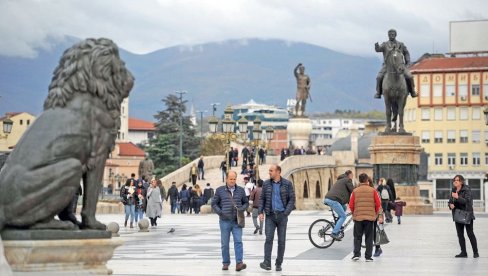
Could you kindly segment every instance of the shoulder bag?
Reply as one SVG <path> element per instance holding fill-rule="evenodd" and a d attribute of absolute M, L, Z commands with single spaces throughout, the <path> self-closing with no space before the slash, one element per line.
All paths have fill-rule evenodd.
<path fill-rule="evenodd" d="M 228 194 L 233 204 L 233 205 L 237 212 L 237 223 L 240 228 L 244 228 L 245 226 L 245 216 L 244 211 L 242 211 L 238 209 L 234 200 L 231 192 L 229 190 Z"/>
<path fill-rule="evenodd" d="M 376 234 L 375 245 L 383 245 L 389 243 L 389 240 L 384 229 L 384 225 L 382 224 L 378 224 L 376 228 Z"/>
<path fill-rule="evenodd" d="M 471 217 L 470 212 L 456 208 L 454 211 L 453 219 L 455 222 L 467 225 L 471 223 L 472 218 Z"/>

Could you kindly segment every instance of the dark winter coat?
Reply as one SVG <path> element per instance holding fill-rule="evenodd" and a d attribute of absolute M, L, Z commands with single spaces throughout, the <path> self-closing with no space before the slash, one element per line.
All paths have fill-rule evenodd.
<path fill-rule="evenodd" d="M 454 209 L 452 209 L 452 214 L 454 217 L 454 211 L 456 208 L 470 212 L 471 216 L 473 220 L 475 219 L 473 207 L 473 200 L 471 190 L 467 185 L 463 184 L 459 192 L 458 193 L 458 199 L 455 199 L 451 196 L 448 203 L 450 204 L 454 204 Z"/>
<path fill-rule="evenodd" d="M 167 201 L 169 197 L 171 203 L 173 203 L 177 201 L 179 195 L 177 187 L 174 185 L 173 185 L 169 188 L 168 193 L 166 199 Z"/>
<path fill-rule="evenodd" d="M 293 186 L 291 182 L 287 179 L 281 178 L 280 183 L 280 197 L 282 201 L 283 205 L 285 209 L 284 214 L 288 216 L 295 208 L 295 194 Z M 259 204 L 258 213 L 260 214 L 265 213 L 266 215 L 270 215 L 272 210 L 272 195 L 273 187 L 272 181 L 269 179 L 264 182 L 262 189 L 262 192 L 259 200 Z"/>
<path fill-rule="evenodd" d="M 211 204 L 212 208 L 219 216 L 221 220 L 230 221 L 237 221 L 237 211 L 231 198 L 231 193 L 226 184 L 217 188 Z M 234 192 L 232 197 L 238 210 L 245 211 L 249 205 L 247 196 L 246 196 L 244 188 L 240 187 L 236 185 Z"/>
<path fill-rule="evenodd" d="M 130 186 L 126 186 L 128 185 L 124 186 L 120 189 L 120 194 L 121 200 L 124 205 L 134 205 L 135 203 L 134 193 L 136 188 L 134 185 L 133 189 L 131 194 L 129 191 L 130 191 Z"/>
<path fill-rule="evenodd" d="M 406 206 L 406 202 L 402 201 L 396 201 L 395 204 L 395 216 L 402 216 L 403 214 L 403 207 Z"/>
<path fill-rule="evenodd" d="M 336 201 L 343 205 L 349 203 L 350 198 L 351 194 L 354 189 L 354 184 L 353 186 L 352 180 L 347 177 L 343 177 L 339 179 L 338 179 L 335 184 L 334 184 L 324 198 Z"/>

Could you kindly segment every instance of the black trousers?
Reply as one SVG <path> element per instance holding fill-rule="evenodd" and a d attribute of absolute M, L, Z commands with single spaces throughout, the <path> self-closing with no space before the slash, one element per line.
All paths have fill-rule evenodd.
<path fill-rule="evenodd" d="M 373 235 L 374 237 L 373 231 L 374 221 L 370 221 L 364 220 L 366 221 L 354 221 L 354 256 L 361 256 L 361 245 L 363 234 L 365 237 L 365 242 L 366 246 L 365 257 L 370 259 L 372 256 L 373 242 Z"/>
<path fill-rule="evenodd" d="M 466 244 L 464 234 L 464 228 L 465 228 L 473 250 L 473 253 L 478 253 L 477 241 L 473 231 L 473 226 L 474 220 L 472 220 L 470 224 L 467 225 L 455 222 L 458 239 L 461 249 L 461 253 L 466 253 Z"/>

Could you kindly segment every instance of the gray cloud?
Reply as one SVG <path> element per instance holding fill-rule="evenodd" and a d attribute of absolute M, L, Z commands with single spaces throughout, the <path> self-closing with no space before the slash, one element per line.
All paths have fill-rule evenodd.
<path fill-rule="evenodd" d="M 321 0 L 300 1 L 292 0 L 227 0 L 217 1 L 185 0 L 106 0 L 102 1 L 74 0 L 2 0 L 0 4 L 0 55 L 34 57 L 38 48 L 49 48 L 53 39 L 59 39 L 67 35 L 81 38 L 106 36 L 114 40 L 122 47 L 134 53 L 144 53 L 171 46 L 186 44 L 193 44 L 230 39 L 251 38 L 274 38 L 311 43 L 342 52 L 366 56 L 376 55 L 373 50 L 374 42 L 387 40 L 386 33 L 389 28 L 396 28 L 398 32 L 398 39 L 408 45 L 415 58 L 426 52 L 446 52 L 448 48 L 449 21 L 481 19 L 488 13 L 488 2 L 483 0 L 464 1 L 450 0 L 424 1 L 420 0 L 402 1 L 373 0 L 367 1 L 343 1 Z"/>

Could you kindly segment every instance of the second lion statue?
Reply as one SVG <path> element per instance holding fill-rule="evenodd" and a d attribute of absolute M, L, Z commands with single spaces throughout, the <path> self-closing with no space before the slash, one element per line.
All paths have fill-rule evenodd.
<path fill-rule="evenodd" d="M 128 97 L 134 82 L 134 78 L 120 58 L 117 45 L 107 38 L 87 39 L 66 50 L 54 72 L 47 99 L 45 100 L 43 112 L 26 131 L 7 160 L 0 174 L 0 230 L 5 227 L 40 229 L 74 229 L 78 227 L 70 221 L 61 221 L 53 218 L 67 207 L 78 189 L 81 181 L 83 185 L 83 200 L 81 228 L 106 230 L 105 225 L 95 219 L 95 214 L 106 160 L 114 146 L 120 124 L 120 110 L 123 99 Z"/>

